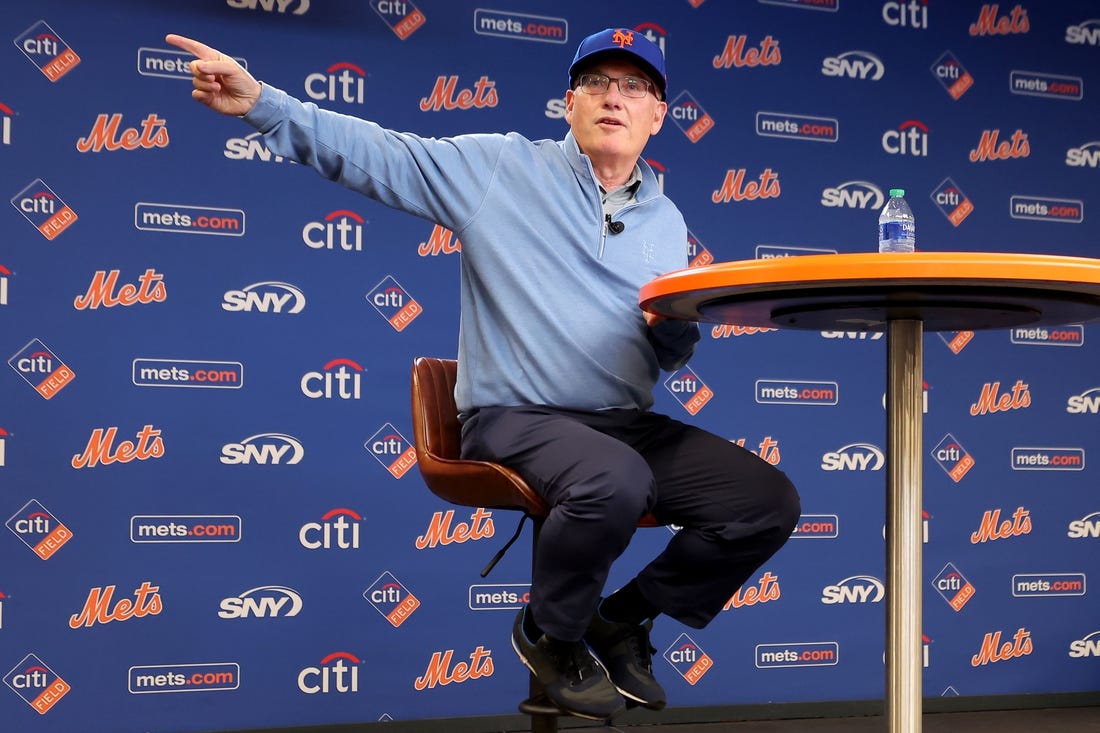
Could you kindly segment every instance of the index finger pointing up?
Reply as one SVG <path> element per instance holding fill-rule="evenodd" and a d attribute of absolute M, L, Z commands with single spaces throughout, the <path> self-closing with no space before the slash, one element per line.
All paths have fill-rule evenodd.
<path fill-rule="evenodd" d="M 165 38 L 166 42 L 192 54 L 198 58 L 204 60 L 217 60 L 221 55 L 218 51 L 196 40 L 175 34 L 168 34 Z"/>

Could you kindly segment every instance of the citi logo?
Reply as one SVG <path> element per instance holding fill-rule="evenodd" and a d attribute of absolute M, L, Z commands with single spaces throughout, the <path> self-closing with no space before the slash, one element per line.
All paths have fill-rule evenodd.
<path fill-rule="evenodd" d="M 322 515 L 319 522 L 308 522 L 299 529 L 299 541 L 302 546 L 310 550 L 325 549 L 358 549 L 360 545 L 360 528 L 364 518 L 358 513 L 348 508 L 336 508 Z"/>
<path fill-rule="evenodd" d="M 999 4 L 984 4 L 981 9 L 978 20 L 969 26 L 969 35 L 974 36 L 1018 34 L 1027 34 L 1030 29 L 1030 24 L 1027 14 L 1027 10 L 1018 4 L 1005 16 L 998 16 Z"/>
<path fill-rule="evenodd" d="M 250 284 L 239 290 L 229 290 L 223 295 L 222 309 L 232 312 L 248 312 L 257 311 L 263 313 L 296 314 L 302 311 L 306 304 L 306 298 L 300 289 L 288 283 L 273 281 L 267 281 Z"/>
<path fill-rule="evenodd" d="M 221 601 L 218 616 L 224 619 L 239 619 L 253 617 L 261 618 L 286 617 L 293 617 L 298 615 L 303 605 L 302 598 L 298 592 L 288 587 L 271 585 L 258 587 L 248 590 L 235 597 L 226 598 Z"/>
<path fill-rule="evenodd" d="M 290 435 L 275 433 L 264 433 L 251 436 L 238 443 L 228 443 L 222 447 L 220 462 L 229 465 L 259 464 L 264 465 L 294 465 L 299 463 L 304 455 L 304 448 L 298 440 Z"/>
<path fill-rule="evenodd" d="M 349 652 L 334 652 L 321 659 L 318 666 L 306 667 L 299 672 L 297 683 L 300 691 L 306 694 L 338 694 L 359 692 L 359 666 L 363 661 Z"/>
<path fill-rule="evenodd" d="M 922 122 L 915 120 L 906 120 L 895 130 L 888 130 L 882 136 L 882 147 L 888 154 L 920 157 L 927 157 L 929 144 L 929 128 Z"/>
<path fill-rule="evenodd" d="M 453 231 L 440 225 L 435 224 L 427 242 L 421 242 L 418 247 L 418 255 L 422 257 L 443 255 L 461 252 L 461 243 L 459 239 L 454 237 Z"/>
<path fill-rule="evenodd" d="M 1100 387 L 1093 387 L 1078 395 L 1070 396 L 1067 401 L 1066 412 L 1070 414 L 1081 414 L 1088 413 L 1094 415 L 1100 413 Z"/>
<path fill-rule="evenodd" d="M 1095 657 L 1100 657 L 1100 631 L 1094 631 L 1081 639 L 1071 642 L 1068 656 L 1072 658 Z"/>
<path fill-rule="evenodd" d="M 882 9 L 882 20 L 889 25 L 897 27 L 908 27 L 916 29 L 928 29 L 928 15 L 927 0 L 910 0 L 906 1 L 895 1 L 885 2 Z"/>
<path fill-rule="evenodd" d="M 1076 25 L 1066 26 L 1065 42 L 1072 44 L 1085 44 L 1095 46 L 1100 45 L 1100 19 L 1088 19 Z"/>
<path fill-rule="evenodd" d="M 1069 523 L 1067 531 L 1067 537 L 1074 539 L 1093 538 L 1100 538 L 1100 512 L 1094 512 L 1085 516 L 1078 520 L 1074 520 Z"/>
<path fill-rule="evenodd" d="M 833 77 L 846 77 L 855 79 L 877 81 L 883 77 L 885 70 L 883 62 L 876 56 L 868 52 L 859 50 L 845 52 L 835 56 L 825 57 L 822 64 L 821 73 L 826 76 Z"/>
<path fill-rule="evenodd" d="M 667 38 L 667 31 L 657 23 L 647 22 L 634 27 L 634 31 L 643 35 L 650 41 L 657 45 L 663 55 L 667 56 L 666 42 Z"/>
<path fill-rule="evenodd" d="M 231 160 L 242 160 L 280 163 L 285 162 L 292 163 L 294 162 L 275 154 L 264 144 L 261 132 L 254 132 L 243 138 L 228 138 L 222 155 Z"/>
<path fill-rule="evenodd" d="M 277 12 L 284 15 L 293 6 L 292 15 L 304 15 L 309 9 L 311 0 L 226 0 L 229 8 L 252 10 L 261 9 L 267 12 Z"/>
<path fill-rule="evenodd" d="M 883 582 L 872 576 L 860 575 L 846 578 L 833 585 L 826 586 L 823 590 L 821 600 L 823 604 L 830 605 L 846 603 L 878 603 L 885 597 L 885 588 Z"/>
<path fill-rule="evenodd" d="M 305 80 L 305 92 L 312 100 L 363 104 L 365 99 L 364 88 L 366 73 L 362 68 L 349 62 L 339 62 L 328 67 L 324 73 L 317 72 L 309 74 Z"/>
<path fill-rule="evenodd" d="M 4 306 L 8 305 L 8 285 L 9 279 L 12 273 L 9 269 L 2 265 L 0 265 L 0 306 Z"/>
<path fill-rule="evenodd" d="M 87 136 L 77 139 L 76 149 L 81 153 L 123 150 L 150 149 L 167 147 L 170 142 L 165 120 L 152 113 L 146 116 L 141 123 L 141 129 L 131 128 L 121 128 L 122 114 L 116 113 L 109 116 L 105 114 L 98 115 L 92 129 Z"/>
<path fill-rule="evenodd" d="M 867 443 L 854 443 L 843 446 L 836 451 L 823 454 L 821 468 L 826 471 L 876 471 L 881 470 L 885 462 L 884 454 L 878 447 Z"/>
<path fill-rule="evenodd" d="M 870 182 L 859 180 L 845 181 L 835 187 L 825 188 L 822 192 L 821 205 L 827 207 L 840 207 L 856 209 L 881 209 L 885 200 L 882 190 Z"/>
<path fill-rule="evenodd" d="M 0 145 L 11 145 L 11 123 L 14 112 L 6 105 L 0 102 L 0 112 L 3 116 L 0 119 Z"/>
<path fill-rule="evenodd" d="M 361 374 L 365 369 L 351 359 L 339 358 L 326 363 L 321 371 L 308 372 L 300 379 L 300 389 L 305 396 L 314 399 L 327 399 L 358 400 L 361 396 Z"/>
<path fill-rule="evenodd" d="M 654 159 L 646 158 L 645 161 L 649 164 L 657 178 L 659 192 L 664 193 L 664 187 L 665 175 L 667 171 L 665 166 Z"/>
<path fill-rule="evenodd" d="M 969 411 L 972 416 L 982 415 L 990 413 L 1028 408 L 1031 404 L 1031 397 L 1028 384 L 1022 382 L 1018 379 L 1011 389 L 1011 393 L 1000 394 L 1000 382 L 985 383 L 977 401 L 971 405 Z"/>
<path fill-rule="evenodd" d="M 976 667 L 1030 655 L 1034 652 L 1034 647 L 1030 632 L 1026 629 L 1021 627 L 1014 634 L 1011 641 L 1002 641 L 1002 632 L 998 631 L 985 634 L 979 652 L 971 657 L 971 666 Z"/>
<path fill-rule="evenodd" d="M 6 440 L 9 434 L 0 426 L 0 467 L 4 467 L 6 458 L 5 454 Z"/>
<path fill-rule="evenodd" d="M 1100 141 L 1091 141 L 1074 148 L 1069 148 L 1066 152 L 1065 165 L 1073 167 L 1088 167 L 1095 168 L 1100 167 Z"/>
<path fill-rule="evenodd" d="M 316 250 L 338 250 L 346 252 L 362 252 L 363 230 L 364 219 L 352 210 L 333 210 L 324 217 L 323 221 L 308 222 L 302 229 L 302 240 L 306 246 Z"/>
<path fill-rule="evenodd" d="M 421 98 L 419 105 L 420 111 L 465 110 L 473 108 L 491 108 L 499 106 L 499 98 L 494 82 L 483 74 L 472 89 L 458 89 L 458 75 L 453 75 L 448 77 L 439 76 L 429 96 Z"/>
<path fill-rule="evenodd" d="M 992 160 L 1002 160 L 1029 157 L 1030 153 L 1030 145 L 1027 134 L 1019 128 L 1011 135 L 1011 141 L 999 141 L 1000 129 L 983 130 L 980 141 L 976 147 L 970 151 L 969 158 L 971 162 L 982 162 Z"/>

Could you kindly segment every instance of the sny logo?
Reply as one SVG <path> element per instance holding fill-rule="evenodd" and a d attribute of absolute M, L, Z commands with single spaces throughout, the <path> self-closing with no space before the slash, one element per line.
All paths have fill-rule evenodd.
<path fill-rule="evenodd" d="M 220 462 L 229 465 L 238 465 L 255 463 L 263 465 L 296 465 L 304 458 L 304 447 L 298 439 L 290 435 L 278 433 L 263 433 L 247 437 L 239 443 L 228 443 L 222 447 Z"/>
<path fill-rule="evenodd" d="M 221 601 L 218 616 L 224 619 L 241 619 L 251 617 L 295 617 L 301 611 L 303 604 L 300 594 L 293 589 L 282 586 L 270 585 L 250 589 L 235 597 L 228 597 Z"/>
<path fill-rule="evenodd" d="M 225 291 L 221 308 L 227 311 L 234 312 L 252 311 L 293 314 L 301 313 L 306 304 L 305 294 L 295 286 L 287 283 L 274 281 L 265 281 L 251 284 L 240 290 Z"/>
<path fill-rule="evenodd" d="M 8 364 L 45 399 L 50 400 L 76 377 L 74 371 L 63 362 L 39 339 L 34 339 L 9 359 Z"/>
<path fill-rule="evenodd" d="M 665 387 L 690 414 L 695 415 L 705 406 L 714 395 L 710 388 L 706 385 L 690 367 L 685 366 L 668 377 L 664 383 Z"/>
<path fill-rule="evenodd" d="M 399 627 L 420 605 L 420 601 L 387 570 L 363 592 L 363 596 L 393 627 Z"/>
<path fill-rule="evenodd" d="M 45 21 L 39 21 L 14 39 L 14 43 L 40 70 L 51 82 L 55 82 L 79 64 L 81 59 L 53 30 Z"/>
<path fill-rule="evenodd" d="M 380 315 L 384 317 L 396 331 L 400 332 L 405 328 L 423 312 L 422 308 L 392 276 L 388 275 L 366 294 L 366 299 Z"/>
<path fill-rule="evenodd" d="M 35 654 L 27 654 L 4 678 L 5 683 L 26 702 L 40 714 L 45 714 L 62 698 L 71 690 L 70 686 L 54 672 Z"/>
<path fill-rule="evenodd" d="M 682 633 L 664 652 L 663 657 L 689 684 L 694 685 L 714 666 L 714 661 L 686 633 Z"/>

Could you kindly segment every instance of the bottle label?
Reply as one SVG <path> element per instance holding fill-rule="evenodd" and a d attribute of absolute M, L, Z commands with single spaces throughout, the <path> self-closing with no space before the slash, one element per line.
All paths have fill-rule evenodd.
<path fill-rule="evenodd" d="M 914 221 L 891 221 L 879 224 L 880 231 L 879 232 L 880 241 L 897 241 L 901 240 L 910 241 L 914 239 L 915 231 Z"/>

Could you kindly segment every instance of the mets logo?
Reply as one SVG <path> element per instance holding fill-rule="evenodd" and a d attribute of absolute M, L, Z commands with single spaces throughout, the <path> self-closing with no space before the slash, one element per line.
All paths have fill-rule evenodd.
<path fill-rule="evenodd" d="M 618 29 L 613 33 L 612 42 L 618 44 L 620 48 L 627 46 L 631 46 L 633 43 L 633 31 Z"/>

